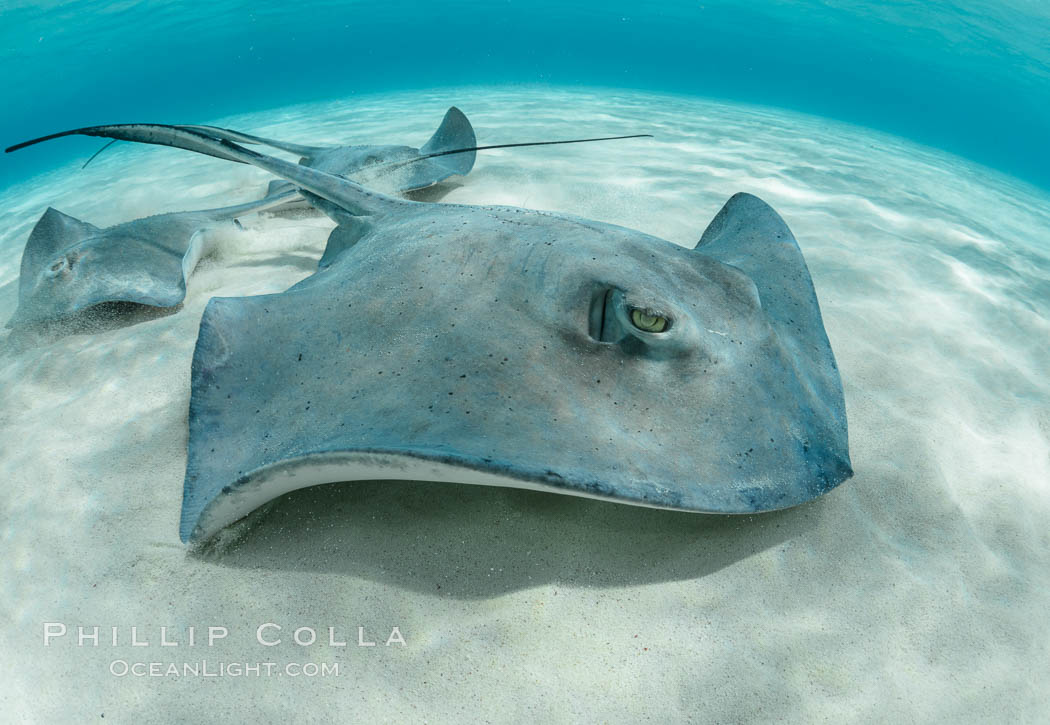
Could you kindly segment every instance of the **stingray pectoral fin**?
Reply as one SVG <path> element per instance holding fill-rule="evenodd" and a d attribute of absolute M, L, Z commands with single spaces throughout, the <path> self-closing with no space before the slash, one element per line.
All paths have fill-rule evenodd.
<path fill-rule="evenodd" d="M 459 149 L 470 148 L 476 146 L 476 135 L 467 117 L 455 106 L 448 109 L 439 127 L 428 141 L 419 149 L 422 156 Z M 437 163 L 446 168 L 453 174 L 466 175 L 471 171 L 476 159 L 476 151 L 472 150 L 467 152 L 454 154 L 433 159 L 432 163 Z"/>
<path fill-rule="evenodd" d="M 745 193 L 739 193 L 731 197 L 710 223 L 696 246 L 697 250 L 744 271 L 756 285 L 765 312 L 781 327 L 778 333 L 799 343 L 802 348 L 819 348 L 821 360 L 832 359 L 810 273 L 796 240 L 784 221 L 771 207 L 758 197 Z"/>
<path fill-rule="evenodd" d="M 256 136 L 226 128 L 203 125 L 181 125 L 182 128 L 193 130 L 218 138 L 239 143 L 243 143 L 264 145 L 297 154 L 301 156 L 309 156 L 323 150 L 325 147 L 311 146 L 298 144 Z"/>
<path fill-rule="evenodd" d="M 761 304 L 778 339 L 794 366 L 801 390 L 812 414 L 823 430 L 820 446 L 826 459 L 822 463 L 828 483 L 833 486 L 852 475 L 848 446 L 848 435 L 843 391 L 837 364 L 827 335 L 810 273 L 797 241 L 780 215 L 757 196 L 739 192 L 729 199 L 704 232 L 695 250 L 741 270 L 755 283 Z"/>

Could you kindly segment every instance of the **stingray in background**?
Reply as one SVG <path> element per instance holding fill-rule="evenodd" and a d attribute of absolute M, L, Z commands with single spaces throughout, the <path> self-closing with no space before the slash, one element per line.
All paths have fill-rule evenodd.
<path fill-rule="evenodd" d="M 183 540 L 204 540 L 265 502 L 292 490 L 327 482 L 370 479 L 450 481 L 540 489 L 648 506 L 699 512 L 748 513 L 792 507 L 825 493 L 852 475 L 842 386 L 805 260 L 785 222 L 764 202 L 746 193 L 731 197 L 692 250 L 641 232 L 567 215 L 510 207 L 415 203 L 370 191 L 353 182 L 176 127 L 136 125 L 82 129 L 78 132 L 179 147 L 256 165 L 291 181 L 339 224 L 326 252 L 330 265 L 278 295 L 211 299 L 204 314 L 193 359 L 188 456 L 180 531 Z"/>
<path fill-rule="evenodd" d="M 419 148 L 401 145 L 308 146 L 264 138 L 213 126 L 186 126 L 208 135 L 234 142 L 265 145 L 299 155 L 300 164 L 338 175 L 352 177 L 360 184 L 389 192 L 410 193 L 429 188 L 453 176 L 466 176 L 472 169 L 476 159 L 476 150 L 446 155 L 442 152 L 475 147 L 477 143 L 475 132 L 467 117 L 454 105 L 447 110 L 439 127 L 427 142 Z M 274 181 L 269 186 L 267 195 L 292 188 L 288 182 Z"/>
<path fill-rule="evenodd" d="M 101 229 L 49 207 L 30 233 L 21 260 L 17 310 L 6 326 L 15 329 L 73 319 L 103 305 L 120 305 L 119 314 L 128 314 L 136 307 L 175 308 L 185 299 L 187 280 L 205 252 L 206 232 L 221 226 L 238 224 L 236 218 L 278 206 L 300 197 L 293 188 L 261 200 L 217 209 L 160 214 Z"/>
<path fill-rule="evenodd" d="M 447 110 L 439 127 L 427 142 L 419 148 L 402 145 L 311 146 L 260 137 L 225 128 L 202 125 L 186 125 L 180 126 L 215 138 L 242 143 L 266 145 L 301 156 L 298 163 L 334 174 L 353 178 L 360 183 L 389 192 L 410 193 L 429 188 L 453 176 L 465 176 L 471 171 L 476 159 L 476 135 L 467 117 L 453 105 Z M 284 181 L 272 181 L 267 190 L 267 196 L 291 189 L 292 185 Z M 114 140 L 104 146 L 85 163 L 84 168 L 112 144 Z"/>
<path fill-rule="evenodd" d="M 453 105 L 447 110 L 439 127 L 427 142 L 419 148 L 402 145 L 311 146 L 260 137 L 225 128 L 203 125 L 178 125 L 184 129 L 192 130 L 214 138 L 233 142 L 265 145 L 299 155 L 300 164 L 352 179 L 362 185 L 384 192 L 411 195 L 431 188 L 452 177 L 468 175 L 475 163 L 477 150 L 576 143 L 645 137 L 649 134 L 559 141 L 525 142 L 478 146 L 474 129 L 465 115 Z M 271 181 L 266 196 L 292 189 L 293 185 L 286 181 Z M 115 140 L 101 149 L 83 165 L 86 166 Z M 285 205 L 306 205 L 305 200 L 297 200 Z M 437 199 L 432 194 L 427 200 Z"/>

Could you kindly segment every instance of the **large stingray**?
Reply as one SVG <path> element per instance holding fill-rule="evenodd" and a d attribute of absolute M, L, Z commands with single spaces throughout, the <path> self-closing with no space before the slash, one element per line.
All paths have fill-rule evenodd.
<path fill-rule="evenodd" d="M 18 307 L 6 326 L 15 328 L 70 319 L 102 304 L 138 305 L 159 308 L 175 308 L 185 297 L 187 280 L 205 251 L 206 232 L 219 226 L 235 224 L 238 217 L 279 206 L 299 196 L 293 188 L 258 201 L 234 206 L 208 210 L 162 214 L 127 222 L 103 229 L 48 207 L 31 232 L 26 244 L 20 267 Z"/>
<path fill-rule="evenodd" d="M 541 489 L 641 505 L 700 512 L 747 513 L 790 507 L 821 495 L 851 476 L 842 386 L 806 264 L 791 231 L 771 208 L 753 195 L 737 194 L 726 203 L 692 250 L 634 230 L 566 215 L 509 207 L 425 204 L 393 199 L 344 179 L 170 126 L 108 126 L 79 132 L 181 147 L 253 164 L 289 179 L 341 225 L 325 253 L 331 264 L 279 295 L 212 299 L 203 316 L 193 361 L 188 456 L 180 533 L 183 540 L 201 540 L 282 493 L 318 483 L 367 479 L 451 481 Z"/>

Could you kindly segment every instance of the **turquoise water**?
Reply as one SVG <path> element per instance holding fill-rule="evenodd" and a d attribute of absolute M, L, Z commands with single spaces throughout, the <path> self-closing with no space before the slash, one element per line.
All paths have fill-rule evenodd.
<path fill-rule="evenodd" d="M 74 126 L 120 121 L 209 122 L 303 144 L 423 144 L 452 103 L 467 113 L 481 143 L 651 132 L 626 142 L 486 151 L 442 201 L 548 210 L 630 227 L 691 249 L 731 193 L 757 194 L 783 215 L 805 255 L 843 382 L 855 476 L 810 504 L 772 514 L 727 518 L 652 510 L 507 488 L 435 483 L 362 482 L 309 487 L 281 498 L 219 536 L 213 548 L 189 551 L 177 538 L 187 454 L 192 358 L 203 312 L 211 299 L 280 293 L 316 272 L 334 222 L 318 214 L 257 215 L 207 235 L 206 248 L 175 314 L 20 346 L 0 327 L 0 649 L 3 722 L 281 722 L 470 722 L 1046 722 L 1050 641 L 1044 624 L 1050 601 L 1050 167 L 1045 139 L 1050 122 L 1050 9 L 1041 2 L 724 2 L 562 6 L 514 3 L 240 5 L 211 3 L 63 2 L 0 5 L 0 145 Z M 48 206 L 103 227 L 164 212 L 220 207 L 260 198 L 273 178 L 259 169 L 176 150 L 122 143 L 82 170 L 101 139 L 67 138 L 0 157 L 0 326 L 16 312 L 25 242 Z M 114 661 L 320 663 L 342 667 L 339 678 L 121 677 L 110 669 Z M 329 627 L 353 643 L 360 625 L 380 640 L 396 625 L 408 640 L 406 648 L 327 646 Z M 230 629 L 214 647 L 160 649 L 162 626 L 178 641 L 213 624 Z M 261 646 L 254 635 L 263 622 L 284 626 L 282 647 Z M 44 622 L 68 623 L 71 634 L 48 649 L 40 643 Z M 77 646 L 78 625 L 103 627 L 100 646 Z M 291 634 L 299 626 L 318 629 L 317 648 L 296 647 Z M 623 428 L 613 419 L 595 423 L 595 438 Z M 157 646 L 131 646 L 132 627 Z"/>
<path fill-rule="evenodd" d="M 139 121 L 196 122 L 300 102 L 382 91 L 499 83 L 605 86 L 676 92 L 792 109 L 888 131 L 956 154 L 1050 188 L 1050 6 L 1038 0 L 913 0 L 881 3 L 852 0 L 769 0 L 639 3 L 466 2 L 274 2 L 60 1 L 0 4 L 0 57 L 4 110 L 0 123 L 0 140 L 5 145 L 53 130 L 105 122 Z M 99 146 L 92 141 L 76 139 L 1 159 L 0 185 L 6 185 Z"/>
<path fill-rule="evenodd" d="M 221 124 L 289 140 L 422 143 L 453 101 L 467 112 L 481 140 L 565 137 L 580 123 L 606 134 L 648 122 L 657 137 L 616 144 L 490 150 L 444 199 L 448 203 L 525 206 L 624 225 L 690 248 L 732 192 L 760 195 L 785 218 L 804 252 L 843 381 L 855 477 L 810 504 L 764 516 L 724 518 L 662 511 L 513 489 L 450 483 L 358 482 L 303 488 L 226 532 L 211 553 L 191 553 L 178 541 L 192 358 L 202 315 L 211 298 L 280 293 L 315 272 L 333 223 L 323 216 L 246 217 L 242 229 L 219 230 L 191 278 L 178 313 L 14 352 L 0 329 L 0 628 L 4 722 L 281 722 L 291 710 L 297 722 L 804 723 L 1039 723 L 1047 721 L 1050 639 L 1044 623 L 1050 606 L 1050 266 L 1050 194 L 947 153 L 825 118 L 669 94 L 508 86 L 369 94 L 219 118 Z M 162 212 L 217 207 L 260 197 L 273 177 L 258 169 L 176 150 L 122 144 L 82 171 L 79 160 L 0 193 L 0 322 L 13 314 L 24 241 L 47 205 L 103 226 Z M 339 678 L 160 678 L 112 676 L 112 660 L 168 662 L 319 662 L 342 667 Z M 184 643 L 188 626 L 229 626 L 230 637 L 210 648 L 131 647 L 130 626 L 156 645 L 160 626 Z M 406 648 L 329 648 L 328 626 L 354 641 L 359 625 L 371 632 L 401 626 Z M 121 644 L 77 647 L 74 626 L 119 627 Z M 47 650 L 40 645 L 42 622 L 68 622 L 71 635 Z M 265 621 L 284 626 L 282 647 L 260 647 L 254 632 Z M 304 650 L 290 641 L 298 626 L 317 627 L 319 646 Z M 624 428 L 612 419 L 595 423 L 596 438 Z M 683 410 L 685 426 L 700 414 Z"/>

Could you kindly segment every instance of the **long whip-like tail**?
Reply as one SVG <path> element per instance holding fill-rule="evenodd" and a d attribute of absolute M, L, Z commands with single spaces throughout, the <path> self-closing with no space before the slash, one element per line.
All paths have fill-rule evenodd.
<path fill-rule="evenodd" d="M 5 152 L 9 153 L 43 142 L 67 136 L 84 135 L 180 148 L 234 162 L 254 165 L 284 178 L 306 190 L 337 203 L 345 203 L 354 214 L 369 214 L 398 200 L 371 191 L 345 178 L 249 150 L 229 140 L 206 135 L 199 127 L 190 128 L 163 124 L 115 124 L 75 129 L 51 134 L 6 147 Z M 552 141 L 510 143 L 437 151 L 404 161 L 392 162 L 399 165 L 410 163 L 423 159 L 487 149 L 579 143 L 647 137 L 651 134 L 636 134 L 625 136 Z"/>
<path fill-rule="evenodd" d="M 114 139 L 104 145 L 97 151 L 82 165 L 81 169 L 86 168 L 90 163 L 107 149 L 118 141 Z"/>
<path fill-rule="evenodd" d="M 618 136 L 546 141 L 524 142 L 464 147 L 422 154 L 414 159 L 385 162 L 376 164 L 372 167 L 398 167 L 425 159 L 496 149 L 585 143 L 640 138 L 652 138 L 653 134 L 634 134 Z M 300 154 L 317 151 L 320 147 L 299 146 L 253 136 L 229 129 L 219 127 L 199 125 L 187 125 L 178 127 L 212 137 L 218 140 L 236 141 L 242 143 L 267 145 Z M 14 145 L 4 150 L 8 152 L 15 151 L 37 143 L 68 135 L 75 135 L 86 129 L 80 129 L 72 131 L 58 133 Z M 83 164 L 82 169 L 120 139 L 113 139 L 97 151 Z"/>

